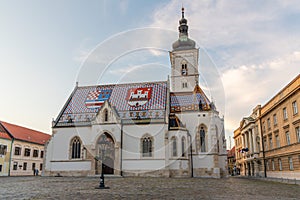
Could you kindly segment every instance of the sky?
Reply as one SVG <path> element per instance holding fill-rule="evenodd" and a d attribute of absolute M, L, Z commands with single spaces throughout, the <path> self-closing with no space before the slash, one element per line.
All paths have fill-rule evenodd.
<path fill-rule="evenodd" d="M 170 71 L 169 53 L 172 44 L 178 37 L 178 21 L 181 16 L 181 6 L 185 6 L 185 14 L 189 27 L 189 37 L 195 40 L 200 50 L 200 84 L 216 104 L 225 119 L 226 138 L 232 137 L 242 118 L 250 115 L 253 108 L 258 104 L 263 105 L 300 73 L 300 26 L 298 20 L 300 16 L 300 2 L 296 0 L 240 0 L 220 0 L 178 1 L 156 0 L 149 1 L 127 0 L 101 0 L 95 1 L 63 0 L 44 1 L 36 0 L 19 1 L 13 0 L 0 0 L 0 89 L 1 93 L 0 110 L 0 120 L 24 126 L 51 134 L 51 123 L 58 115 L 78 81 L 80 86 L 92 84 L 165 80 Z"/>

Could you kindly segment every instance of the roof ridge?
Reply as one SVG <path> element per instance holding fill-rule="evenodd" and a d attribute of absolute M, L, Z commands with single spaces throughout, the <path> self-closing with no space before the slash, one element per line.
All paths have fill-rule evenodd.
<path fill-rule="evenodd" d="M 123 83 L 107 84 L 102 84 L 92 85 L 78 86 L 78 88 L 87 88 L 92 87 L 107 86 L 116 86 L 123 85 L 121 86 L 126 85 L 141 84 L 147 84 L 156 83 L 154 84 L 158 83 L 156 84 L 163 83 L 167 83 L 167 81 L 155 81 L 149 82 L 151 81 L 148 81 L 144 82 L 137 82 L 127 83 Z"/>
<path fill-rule="evenodd" d="M 37 130 L 35 130 L 31 128 L 29 128 L 22 126 L 14 124 L 8 122 L 0 121 L 0 122 L 4 127 L 6 126 L 1 123 L 6 123 L 6 124 L 21 128 L 36 132 L 46 135 L 51 135 Z M 5 129 L 9 132 L 6 128 Z"/>

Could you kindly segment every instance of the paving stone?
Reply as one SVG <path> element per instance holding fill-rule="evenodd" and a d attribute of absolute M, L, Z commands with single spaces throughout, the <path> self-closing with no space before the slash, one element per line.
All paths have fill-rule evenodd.
<path fill-rule="evenodd" d="M 231 177 L 222 179 L 202 178 L 144 178 L 140 177 L 120 178 L 112 178 L 110 177 L 105 179 L 105 185 L 111 188 L 104 190 L 95 189 L 99 184 L 99 178 L 95 177 L 0 177 L 1 184 L 0 191 L 0 199 L 32 199 L 36 200 L 43 199 L 130 199 L 219 199 L 262 199 L 266 200 L 283 199 L 299 199 L 300 195 L 300 185 L 288 184 L 254 179 L 236 178 Z"/>

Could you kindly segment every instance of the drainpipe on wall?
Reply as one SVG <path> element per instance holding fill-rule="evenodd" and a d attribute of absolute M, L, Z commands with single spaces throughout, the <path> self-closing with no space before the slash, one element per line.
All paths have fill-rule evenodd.
<path fill-rule="evenodd" d="M 121 150 L 120 155 L 121 153 L 120 158 L 120 175 L 123 176 L 122 165 L 123 159 L 122 159 L 123 145 L 123 121 L 121 118 L 121 145 L 120 146 Z"/>
<path fill-rule="evenodd" d="M 13 137 L 12 140 L 10 150 L 10 154 L 9 163 L 8 176 L 10 176 L 11 167 L 12 157 L 12 152 L 14 139 Z"/>
<path fill-rule="evenodd" d="M 190 157 L 191 163 L 190 161 L 191 165 L 191 177 L 193 178 L 194 177 L 193 174 L 193 161 L 192 146 L 192 138 L 188 130 L 187 131 L 188 136 L 190 139 Z"/>

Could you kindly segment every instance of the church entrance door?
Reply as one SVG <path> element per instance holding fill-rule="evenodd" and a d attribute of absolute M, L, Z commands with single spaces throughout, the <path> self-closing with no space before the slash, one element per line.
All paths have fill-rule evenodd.
<path fill-rule="evenodd" d="M 96 150 L 97 155 L 96 156 L 100 158 L 95 164 L 95 170 L 96 174 L 101 174 L 102 169 L 103 171 L 103 173 L 106 174 L 114 174 L 114 167 L 115 149 L 115 143 L 111 135 L 105 132 L 106 140 L 107 144 L 105 150 L 101 149 L 101 145 L 99 145 L 101 135 L 99 138 L 97 142 L 97 152 Z M 104 154 L 103 157 L 104 157 L 102 160 L 102 153 Z M 103 166 L 102 163 L 101 163 L 103 160 Z"/>
<path fill-rule="evenodd" d="M 103 165 L 103 169 L 102 169 L 104 174 L 114 174 L 114 160 L 110 159 L 112 158 L 106 157 L 108 158 L 105 158 Z"/>

